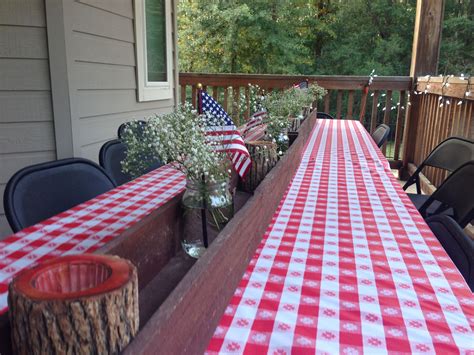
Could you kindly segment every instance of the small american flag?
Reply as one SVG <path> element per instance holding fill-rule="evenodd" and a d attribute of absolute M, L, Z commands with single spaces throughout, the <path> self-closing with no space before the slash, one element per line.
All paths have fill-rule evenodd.
<path fill-rule="evenodd" d="M 308 87 L 308 80 L 305 80 L 301 82 L 293 85 L 294 88 L 305 89 L 309 88 Z"/>
<path fill-rule="evenodd" d="M 247 122 L 243 130 L 243 134 L 245 135 L 251 130 L 255 127 L 262 125 L 264 121 L 267 117 L 267 113 L 264 109 L 253 114 Z"/>
<path fill-rule="evenodd" d="M 223 122 L 219 126 L 211 125 L 213 123 L 209 122 L 206 128 L 206 134 L 212 141 L 218 143 L 213 147 L 220 152 L 226 152 L 229 156 L 236 171 L 243 178 L 251 166 L 251 162 L 250 155 L 241 136 L 232 120 L 222 107 L 210 96 L 205 91 L 200 90 L 198 97 L 199 114 L 206 113 L 213 117 L 219 118 L 218 122 Z"/>

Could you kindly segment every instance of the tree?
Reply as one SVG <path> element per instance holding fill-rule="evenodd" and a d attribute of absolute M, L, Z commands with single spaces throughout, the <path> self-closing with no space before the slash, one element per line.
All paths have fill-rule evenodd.
<path fill-rule="evenodd" d="M 374 68 L 379 75 L 409 75 L 416 4 L 416 0 L 237 0 L 184 0 L 179 2 L 179 46 L 181 71 L 295 74 L 368 75 Z M 447 0 L 443 26 L 443 37 L 440 56 L 440 72 L 448 74 L 472 73 L 474 53 L 472 42 L 474 1 L 456 0 Z"/>

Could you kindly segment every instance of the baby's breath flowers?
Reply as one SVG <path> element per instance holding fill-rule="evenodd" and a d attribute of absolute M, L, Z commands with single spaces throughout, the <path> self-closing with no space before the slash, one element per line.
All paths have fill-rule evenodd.
<path fill-rule="evenodd" d="M 140 176 L 149 166 L 148 161 L 158 158 L 165 163 L 169 163 L 175 168 L 183 172 L 188 179 L 198 182 L 204 177 L 206 181 L 213 182 L 224 179 L 229 176 L 225 153 L 217 152 L 213 146 L 221 143 L 211 139 L 205 134 L 206 121 L 207 117 L 198 115 L 191 105 L 186 104 L 177 108 L 174 112 L 160 116 L 156 115 L 149 119 L 142 133 L 138 133 L 138 122 L 132 122 L 128 125 L 123 136 L 123 141 L 127 147 L 126 159 L 121 163 L 123 171 L 134 176 Z M 142 161 L 141 157 L 148 157 L 148 160 Z M 218 117 L 214 119 L 217 127 Z"/>

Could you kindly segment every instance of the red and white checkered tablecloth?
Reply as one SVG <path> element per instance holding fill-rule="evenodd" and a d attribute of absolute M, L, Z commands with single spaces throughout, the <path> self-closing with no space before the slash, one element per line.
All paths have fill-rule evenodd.
<path fill-rule="evenodd" d="M 319 120 L 306 146 L 302 161 L 263 239 L 222 317 L 206 352 L 263 354 L 318 353 L 340 354 L 429 353 L 474 353 L 474 297 L 461 275 L 393 176 L 385 159 L 361 124 L 357 121 Z"/>
<path fill-rule="evenodd" d="M 137 179 L 118 187 L 62 213 L 10 236 L 0 242 L 0 315 L 7 310 L 7 301 L 8 285 L 13 276 L 23 269 L 54 257 L 70 254 L 78 254 L 95 251 L 109 241 L 118 236 L 125 230 L 184 190 L 185 184 L 185 176 L 169 166 L 163 166 Z"/>

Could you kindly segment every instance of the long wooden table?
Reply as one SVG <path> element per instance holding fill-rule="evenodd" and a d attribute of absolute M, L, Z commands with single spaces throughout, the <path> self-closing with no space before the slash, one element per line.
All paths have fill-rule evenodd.
<path fill-rule="evenodd" d="M 270 353 L 274 354 L 307 353 L 381 354 L 386 353 L 465 353 L 474 350 L 474 297 L 463 278 L 394 177 L 387 162 L 359 121 L 318 120 L 307 144 L 299 167 L 273 219 L 224 313 L 207 348 L 207 353 Z"/>

